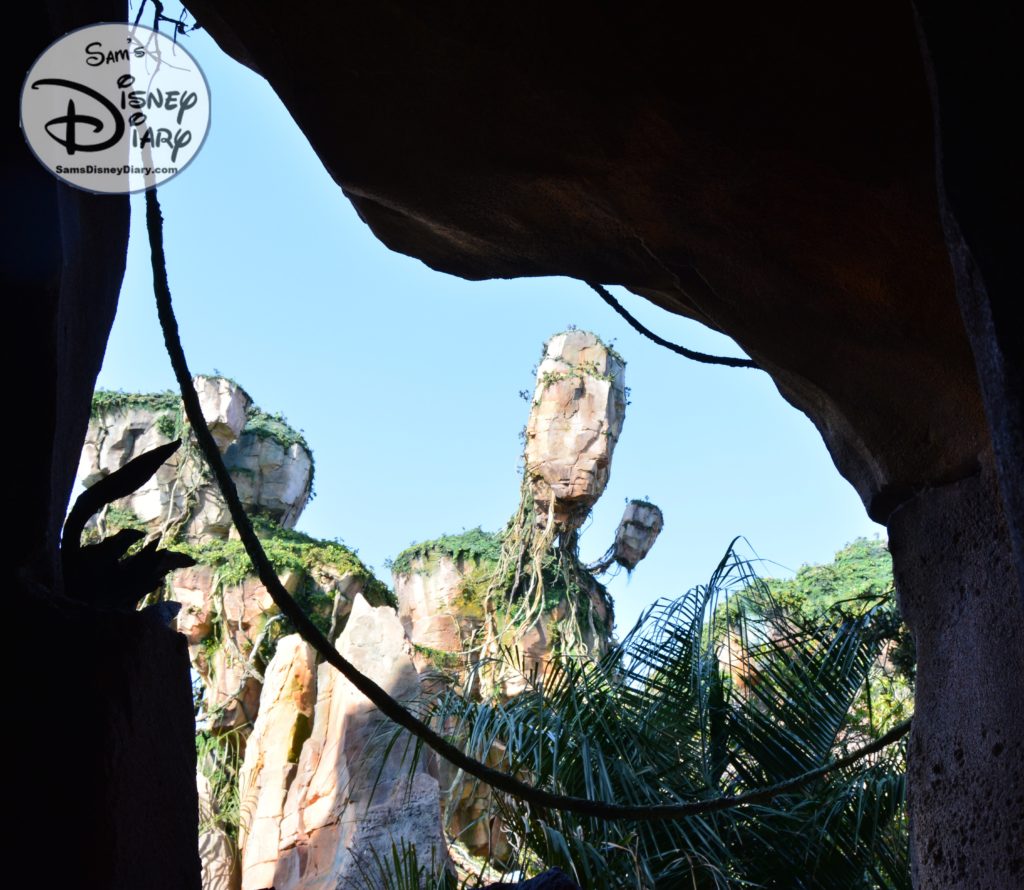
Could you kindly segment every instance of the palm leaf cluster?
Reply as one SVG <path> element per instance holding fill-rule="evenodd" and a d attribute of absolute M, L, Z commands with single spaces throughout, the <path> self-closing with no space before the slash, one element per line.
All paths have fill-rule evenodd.
<path fill-rule="evenodd" d="M 626 638 L 599 661 L 562 658 L 522 694 L 504 703 L 469 701 L 450 691 L 430 704 L 434 718 L 479 759 L 499 757 L 504 768 L 535 784 L 565 794 L 638 805 L 700 800 L 765 787 L 802 774 L 867 740 L 853 714 L 854 704 L 879 653 L 879 635 L 872 632 L 873 611 L 820 626 L 800 624 L 771 608 L 769 592 L 731 546 L 709 581 L 676 600 L 656 603 Z M 588 889 L 678 887 L 909 888 L 904 795 L 904 745 L 900 743 L 767 802 L 673 821 L 609 821 L 536 808 L 499 794 L 492 799 L 517 852 L 508 871 L 560 866 Z M 719 606 L 727 597 L 741 595 L 760 604 L 737 617 Z M 724 642 L 731 636 L 742 641 L 738 665 L 726 663 Z"/>

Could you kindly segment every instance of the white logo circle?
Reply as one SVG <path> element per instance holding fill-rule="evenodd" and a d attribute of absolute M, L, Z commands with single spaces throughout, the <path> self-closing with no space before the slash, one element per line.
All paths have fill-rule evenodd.
<path fill-rule="evenodd" d="M 44 166 L 66 183 L 94 193 L 133 193 L 157 186 L 178 174 L 194 158 L 204 141 L 210 123 L 210 97 L 207 82 L 197 63 L 184 48 L 169 37 L 145 27 L 121 23 L 103 23 L 80 28 L 57 40 L 40 55 L 27 75 L 21 94 L 21 125 L 30 148 Z"/>

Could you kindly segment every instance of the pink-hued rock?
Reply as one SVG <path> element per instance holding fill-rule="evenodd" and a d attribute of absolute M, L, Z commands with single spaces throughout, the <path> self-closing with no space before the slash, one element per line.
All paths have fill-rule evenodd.
<path fill-rule="evenodd" d="M 222 618 L 226 629 L 232 636 L 237 646 L 245 652 L 254 643 L 266 625 L 267 620 L 278 611 L 267 588 L 255 576 L 248 576 L 238 585 L 224 586 L 222 593 Z"/>
<path fill-rule="evenodd" d="M 219 448 L 222 452 L 239 437 L 246 423 L 248 410 L 252 403 L 251 397 L 239 386 L 226 378 L 199 375 L 193 381 L 204 418 Z"/>
<path fill-rule="evenodd" d="M 662 511 L 655 505 L 648 502 L 635 500 L 628 502 L 616 532 L 614 547 L 614 560 L 629 570 L 634 569 L 639 562 L 645 558 L 662 530 L 664 522 Z"/>
<path fill-rule="evenodd" d="M 317 697 L 312 734 L 301 749 L 296 778 L 289 789 L 281 829 L 281 852 L 274 876 L 274 890 L 330 890 L 365 886 L 365 869 L 373 873 L 373 851 L 383 858 L 391 855 L 392 844 L 415 845 L 418 861 L 426 867 L 445 858 L 438 783 L 422 760 L 410 776 L 404 757 L 406 744 L 400 739 L 384 761 L 383 752 L 394 727 L 329 665 L 320 665 L 317 680 Z M 421 693 L 418 675 L 412 659 L 412 647 L 395 612 L 388 607 L 371 608 L 361 595 L 356 597 L 337 648 L 348 660 L 399 700 L 412 701 Z"/>
<path fill-rule="evenodd" d="M 561 530 L 578 529 L 608 482 L 613 450 L 621 431 L 625 413 L 624 362 L 594 335 L 583 331 L 568 331 L 554 336 L 546 343 L 544 356 L 538 368 L 536 387 L 526 433 L 525 461 L 527 477 L 531 484 L 539 524 L 545 524 L 551 509 L 556 527 Z"/>
<path fill-rule="evenodd" d="M 247 672 L 247 662 L 242 660 L 238 655 L 222 646 L 214 650 L 207 663 L 208 672 L 204 677 L 206 692 L 204 701 L 206 713 L 210 715 L 209 728 L 217 732 L 251 726 L 257 717 L 260 702 L 261 686 L 259 679 Z"/>
<path fill-rule="evenodd" d="M 462 559 L 457 562 L 447 555 L 440 555 L 429 562 L 423 558 L 412 561 L 411 572 L 404 574 L 395 574 L 393 578 L 394 591 L 399 604 L 398 616 L 408 636 L 415 644 L 449 653 L 461 653 L 464 648 L 464 625 L 472 622 L 464 603 L 460 603 L 460 596 L 466 573 L 473 571 L 479 565 L 472 559 Z M 423 668 L 422 657 L 417 654 L 418 667 Z"/>
<path fill-rule="evenodd" d="M 216 608 L 212 595 L 215 571 L 209 566 L 197 565 L 187 568 L 178 570 L 172 574 L 170 581 L 172 598 L 182 605 L 176 620 L 176 629 L 185 636 L 191 646 L 195 646 L 210 636 L 216 617 Z"/>
<path fill-rule="evenodd" d="M 313 471 L 312 455 L 301 442 L 293 441 L 295 434 L 282 424 L 283 439 L 246 428 L 252 400 L 240 386 L 224 378 L 199 376 L 193 380 L 202 409 L 244 505 L 249 511 L 267 514 L 287 528 L 293 528 L 310 497 Z M 155 536 L 171 528 L 193 542 L 228 537 L 232 527 L 228 508 L 194 449 L 182 448 L 136 491 L 115 503 L 118 508 L 131 511 Z M 90 420 L 77 475 L 82 484 L 89 487 L 145 452 L 169 442 L 167 419 L 172 429 L 179 419 L 176 408 L 146 407 L 142 405 L 112 409 Z M 153 405 L 167 405 L 164 397 L 154 396 Z"/>
<path fill-rule="evenodd" d="M 281 826 L 287 792 L 294 778 L 301 748 L 311 731 L 316 693 L 315 652 L 294 633 L 279 640 L 275 654 L 267 667 L 257 720 L 246 745 L 244 761 L 239 777 L 240 814 L 239 847 L 241 851 L 242 890 L 260 890 L 273 885 L 281 843 Z"/>

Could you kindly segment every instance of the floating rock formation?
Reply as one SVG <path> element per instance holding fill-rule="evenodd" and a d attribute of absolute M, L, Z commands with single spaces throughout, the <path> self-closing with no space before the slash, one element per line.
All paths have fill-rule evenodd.
<path fill-rule="evenodd" d="M 532 407 L 526 431 L 525 463 L 527 476 L 532 487 L 538 522 L 545 523 L 550 512 L 557 528 L 562 531 L 573 531 L 579 527 L 605 489 L 609 476 L 613 450 L 621 432 L 625 411 L 624 360 L 591 333 L 573 330 L 555 335 L 547 342 L 538 370 Z"/>
<path fill-rule="evenodd" d="M 313 460 L 305 440 L 282 420 L 257 409 L 248 394 L 237 384 L 224 378 L 199 376 L 194 381 L 203 412 L 220 449 L 247 511 L 267 516 L 285 528 L 293 527 L 312 492 Z M 101 392 L 96 396 L 78 473 L 80 481 L 88 487 L 139 455 L 180 436 L 189 437 L 178 396 L 174 393 L 136 394 Z M 194 449 L 186 446 L 138 491 L 116 503 L 115 510 L 129 511 L 147 530 L 157 535 L 171 532 L 192 541 L 228 537 L 231 524 L 227 509 L 216 487 L 210 484 L 205 465 Z"/>
<path fill-rule="evenodd" d="M 645 501 L 633 500 L 628 503 L 618 526 L 613 547 L 615 561 L 619 564 L 631 571 L 646 557 L 663 528 L 664 520 L 662 512 L 656 505 Z"/>
<path fill-rule="evenodd" d="M 449 683 L 469 696 L 507 699 L 523 693 L 531 684 L 542 684 L 551 665 L 559 656 L 598 656 L 607 649 L 613 626 L 612 602 L 606 590 L 577 558 L 577 532 L 606 487 L 613 450 L 622 429 L 625 407 L 624 360 L 592 334 L 573 330 L 554 335 L 545 345 L 526 432 L 524 481 L 519 509 L 501 535 L 475 530 L 414 545 L 394 560 L 393 581 L 399 616 L 416 650 L 417 665 L 432 690 Z M 509 854 L 508 842 L 488 789 L 461 777 L 443 763 L 440 772 L 448 829 L 471 854 L 499 862 Z M 660 509 L 637 503 L 624 519 L 629 527 L 620 529 L 622 559 L 636 565 L 653 543 L 661 526 Z M 500 750 L 491 752 L 496 764 L 502 759 Z"/>

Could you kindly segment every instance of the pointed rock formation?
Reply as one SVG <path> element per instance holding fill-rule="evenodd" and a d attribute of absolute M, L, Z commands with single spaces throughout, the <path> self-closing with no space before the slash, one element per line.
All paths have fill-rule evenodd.
<path fill-rule="evenodd" d="M 239 847 L 241 851 L 242 890 L 259 890 L 273 886 L 281 842 L 281 829 L 287 792 L 295 776 L 300 751 L 311 731 L 316 693 L 315 652 L 297 634 L 280 638 L 273 658 L 266 669 L 258 717 L 247 744 L 239 781 L 240 818 Z"/>
<path fill-rule="evenodd" d="M 317 677 L 317 698 L 312 734 L 302 747 L 295 779 L 288 791 L 281 831 L 281 847 L 273 884 L 275 890 L 337 890 L 374 885 L 374 851 L 382 858 L 390 856 L 392 845 L 415 845 L 418 861 L 425 866 L 445 860 L 438 782 L 421 760 L 410 776 L 403 738 L 384 756 L 393 729 L 387 719 L 329 665 L 320 665 Z M 400 701 L 414 701 L 420 694 L 419 678 L 412 659 L 412 647 L 393 608 L 370 606 L 362 596 L 356 596 L 347 624 L 336 645 L 340 653 Z"/>

